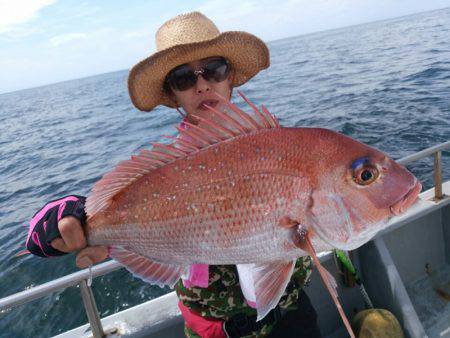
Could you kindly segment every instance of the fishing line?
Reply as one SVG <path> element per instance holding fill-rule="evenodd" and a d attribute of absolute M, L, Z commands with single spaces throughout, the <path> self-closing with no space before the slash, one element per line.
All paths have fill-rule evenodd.
<path fill-rule="evenodd" d="M 87 286 L 90 287 L 91 287 L 92 283 L 93 276 L 92 271 L 92 264 L 90 264 L 88 268 L 89 270 L 89 276 L 87 282 Z"/>
<path fill-rule="evenodd" d="M 176 109 L 179 114 L 180 114 L 183 119 L 186 118 L 186 114 L 184 114 L 178 107 L 174 108 Z"/>

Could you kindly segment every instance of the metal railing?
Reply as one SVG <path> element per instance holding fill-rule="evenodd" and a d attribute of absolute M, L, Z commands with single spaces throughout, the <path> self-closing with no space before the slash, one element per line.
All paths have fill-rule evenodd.
<path fill-rule="evenodd" d="M 439 200 L 443 198 L 442 189 L 442 168 L 441 163 L 442 151 L 447 151 L 450 147 L 450 141 L 448 141 L 443 143 L 426 149 L 411 155 L 405 157 L 397 161 L 399 164 L 405 165 L 417 160 L 427 157 L 434 154 L 434 170 L 435 196 L 435 200 Z"/>
<path fill-rule="evenodd" d="M 24 304 L 52 293 L 72 286 L 79 286 L 85 309 L 90 325 L 93 336 L 96 338 L 104 337 L 105 333 L 103 329 L 92 290 L 88 283 L 89 278 L 98 277 L 122 268 L 120 264 L 114 261 L 109 261 L 94 266 L 91 270 L 85 269 L 65 276 L 21 292 L 0 299 L 0 312 L 11 309 L 16 306 Z M 450 141 L 447 142 L 431 147 L 398 160 L 397 162 L 403 165 L 419 160 L 434 154 L 434 172 L 435 194 L 435 200 L 443 199 L 442 190 L 441 159 L 442 151 L 450 151 Z"/>

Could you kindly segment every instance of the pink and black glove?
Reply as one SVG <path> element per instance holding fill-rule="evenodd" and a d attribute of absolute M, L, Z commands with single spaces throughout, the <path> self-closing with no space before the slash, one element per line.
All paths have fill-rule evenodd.
<path fill-rule="evenodd" d="M 76 218 L 84 225 L 86 221 L 86 214 L 84 209 L 85 197 L 76 195 L 70 195 L 57 200 L 52 201 L 48 203 L 34 215 L 30 222 L 30 227 L 26 242 L 26 247 L 32 254 L 43 257 L 47 257 L 60 256 L 66 254 L 66 253 L 52 247 L 50 243 L 55 239 L 61 236 L 58 226 L 59 220 L 67 216 L 72 216 Z"/>

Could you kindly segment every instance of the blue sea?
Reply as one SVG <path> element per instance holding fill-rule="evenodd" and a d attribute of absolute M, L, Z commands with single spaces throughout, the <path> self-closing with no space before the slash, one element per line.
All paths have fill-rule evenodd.
<path fill-rule="evenodd" d="M 397 159 L 450 139 L 450 8 L 389 20 L 306 35 L 270 42 L 271 66 L 242 87 L 242 91 L 257 104 L 265 104 L 284 126 L 318 126 L 332 129 L 376 147 Z M 138 112 L 129 101 L 126 83 L 128 70 L 116 72 L 0 95 L 0 298 L 29 288 L 76 271 L 73 255 L 50 259 L 43 259 L 31 256 L 14 257 L 16 253 L 24 249 L 28 219 L 48 201 L 69 194 L 86 195 L 97 180 L 119 162 L 142 148 L 150 148 L 150 142 L 162 140 L 162 135 L 173 135 L 180 118 L 176 111 L 162 106 L 149 113 Z M 48 337 L 78 326 L 87 322 L 78 288 L 70 288 L 28 304 L 0 313 L 0 337 Z M 170 290 L 148 285 L 136 279 L 123 269 L 94 280 L 93 287 L 101 316 L 106 316 L 168 292 Z M 415 163 L 408 168 L 424 182 L 425 189 L 432 187 L 432 157 Z M 443 153 L 443 179 L 450 179 L 450 158 L 448 153 Z M 244 109 L 244 104 L 236 98 L 237 103 Z"/>

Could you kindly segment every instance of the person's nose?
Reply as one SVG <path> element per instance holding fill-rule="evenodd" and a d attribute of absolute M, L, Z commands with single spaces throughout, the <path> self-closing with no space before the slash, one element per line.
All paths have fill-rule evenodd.
<path fill-rule="evenodd" d="M 202 74 L 199 74 L 197 79 L 196 88 L 196 93 L 199 94 L 203 93 L 208 92 L 211 90 L 211 87 L 209 82 L 203 78 Z"/>

